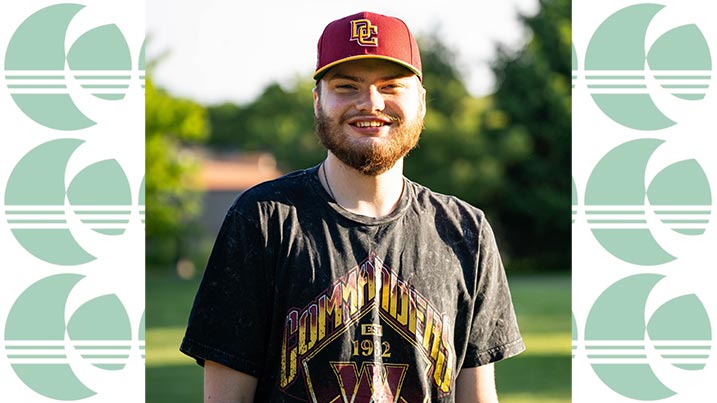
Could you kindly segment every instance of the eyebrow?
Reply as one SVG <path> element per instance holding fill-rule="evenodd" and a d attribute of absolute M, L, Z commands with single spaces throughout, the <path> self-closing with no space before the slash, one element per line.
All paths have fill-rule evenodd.
<path fill-rule="evenodd" d="M 366 81 L 362 78 L 357 76 L 353 76 L 348 74 L 339 73 L 336 73 L 328 78 L 329 81 L 336 79 L 343 79 L 357 82 L 361 82 Z M 379 78 L 378 81 L 387 81 L 404 78 L 407 78 L 411 76 L 411 74 L 401 73 L 393 75 Z"/>

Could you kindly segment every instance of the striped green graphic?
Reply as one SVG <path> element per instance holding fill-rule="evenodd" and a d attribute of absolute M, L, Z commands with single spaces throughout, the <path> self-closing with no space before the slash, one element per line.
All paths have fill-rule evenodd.
<path fill-rule="evenodd" d="M 145 332 L 146 328 L 145 321 L 145 312 L 143 312 L 140 323 L 138 338 L 139 342 L 139 348 L 141 352 L 141 357 L 143 360 L 146 358 L 145 351 L 146 336 Z"/>
<path fill-rule="evenodd" d="M 85 302 L 67 319 L 65 313 L 67 300 L 72 290 L 85 276 L 74 274 L 59 274 L 39 280 L 24 291 L 9 310 L 5 330 L 5 345 L 8 360 L 13 370 L 26 386 L 41 395 L 53 399 L 67 401 L 84 399 L 97 394 L 76 376 L 73 366 L 90 365 L 103 370 L 122 370 L 128 358 L 131 342 L 131 325 L 125 308 L 115 295 L 105 295 Z"/>
<path fill-rule="evenodd" d="M 104 235 L 122 235 L 129 223 L 132 203 L 129 181 L 116 160 L 105 160 L 90 165 L 78 173 L 66 188 L 65 179 L 66 168 L 71 155 L 85 142 L 74 139 L 59 139 L 42 144 L 27 153 L 16 165 L 9 178 L 5 194 L 5 210 L 8 224 L 16 240 L 32 255 L 46 262 L 63 266 L 84 264 L 96 259 L 78 243 L 71 232 L 87 228 Z"/>
<path fill-rule="evenodd" d="M 575 43 L 571 44 L 572 52 L 571 62 L 572 70 L 572 88 L 574 89 L 576 85 L 576 82 L 578 78 L 578 74 L 577 72 L 579 67 L 578 64 L 578 60 L 574 44 Z"/>
<path fill-rule="evenodd" d="M 578 196 L 574 178 L 571 177 L 572 189 L 571 193 L 571 197 L 572 203 L 571 201 L 572 209 L 572 221 L 573 225 L 575 223 L 578 211 Z"/>
<path fill-rule="evenodd" d="M 145 212 L 146 208 L 145 203 L 145 177 L 143 177 L 140 188 L 140 193 L 138 202 L 139 206 L 139 212 L 141 219 L 142 224 L 145 224 Z"/>
<path fill-rule="evenodd" d="M 616 257 L 628 263 L 650 266 L 663 264 L 677 259 L 657 242 L 651 231 L 651 225 L 663 225 L 671 230 L 677 236 L 696 236 L 704 234 L 712 212 L 712 200 L 709 182 L 704 171 L 698 162 L 693 159 L 676 162 L 663 169 L 646 185 L 647 179 L 645 175 L 647 165 L 653 153 L 665 141 L 654 139 L 638 139 L 617 146 L 600 160 L 589 178 L 585 195 L 585 212 L 590 229 L 603 248 Z"/>
<path fill-rule="evenodd" d="M 77 4 L 56 4 L 37 11 L 20 24 L 8 44 L 5 60 L 5 76 L 12 99 L 25 115 L 40 125 L 57 130 L 81 130 L 92 126 L 97 123 L 79 109 L 72 97 L 88 94 L 103 100 L 122 100 L 130 87 L 131 59 L 129 47 L 124 37 L 116 25 L 112 24 L 95 28 L 83 34 L 66 50 L 65 45 L 66 33 L 72 20 L 85 6 Z"/>
<path fill-rule="evenodd" d="M 665 276 L 654 274 L 641 274 L 622 279 L 610 286 L 598 297 L 589 313 L 585 330 L 585 349 L 590 365 L 602 382 L 617 393 L 628 398 L 646 401 L 660 400 L 674 395 L 678 392 L 667 386 L 652 369 L 657 360 L 662 360 L 675 368 L 687 371 L 698 371 L 704 369 L 712 348 L 712 336 L 710 320 L 706 310 L 699 298 L 693 294 L 679 296 L 661 304 L 655 312 L 647 315 L 645 309 L 648 297 L 657 283 L 663 280 Z"/>
<path fill-rule="evenodd" d="M 576 351 L 578 347 L 578 330 L 575 318 L 574 313 L 571 314 L 572 322 L 572 358 L 575 358 Z"/>
<path fill-rule="evenodd" d="M 629 128 L 640 130 L 660 130 L 677 124 L 663 108 L 655 103 L 653 97 L 658 92 L 665 92 L 682 101 L 696 101 L 704 99 L 712 77 L 712 65 L 710 51 L 704 36 L 697 26 L 693 24 L 676 27 L 664 33 L 646 50 L 646 33 L 652 20 L 665 6 L 657 4 L 638 4 L 621 9 L 604 21 L 595 32 L 587 48 L 584 67 L 587 88 L 598 107 L 614 121 Z"/>

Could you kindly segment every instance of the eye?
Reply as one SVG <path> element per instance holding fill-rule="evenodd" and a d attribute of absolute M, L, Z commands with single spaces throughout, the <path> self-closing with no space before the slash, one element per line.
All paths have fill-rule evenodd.
<path fill-rule="evenodd" d="M 388 83 L 381 86 L 381 91 L 388 93 L 394 93 L 399 91 L 404 87 L 401 83 L 391 82 L 392 83 Z"/>
<path fill-rule="evenodd" d="M 349 83 L 338 83 L 333 86 L 335 92 L 339 93 L 340 94 L 348 94 L 357 91 L 357 87 L 355 84 Z"/>

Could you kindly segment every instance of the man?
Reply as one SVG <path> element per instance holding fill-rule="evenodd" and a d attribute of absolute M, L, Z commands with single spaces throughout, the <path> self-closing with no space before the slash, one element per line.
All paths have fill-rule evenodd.
<path fill-rule="evenodd" d="M 181 349 L 205 367 L 205 402 L 497 402 L 492 363 L 520 353 L 525 347 L 520 337 L 502 265 L 491 228 L 479 210 L 453 197 L 437 194 L 402 176 L 403 158 L 418 142 L 426 109 L 426 95 L 421 82 L 421 60 L 415 39 L 402 20 L 364 11 L 329 23 L 319 40 L 315 88 L 313 92 L 317 135 L 329 152 L 322 164 L 257 186 L 243 193 L 228 211 L 197 294 Z"/>

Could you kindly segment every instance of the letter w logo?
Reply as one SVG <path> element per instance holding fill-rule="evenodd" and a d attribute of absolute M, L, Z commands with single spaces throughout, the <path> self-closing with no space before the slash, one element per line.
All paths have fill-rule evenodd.
<path fill-rule="evenodd" d="M 350 40 L 356 40 L 360 46 L 371 46 L 378 47 L 378 40 L 377 33 L 378 27 L 371 24 L 370 20 L 367 19 L 351 20 L 351 35 Z"/>
<path fill-rule="evenodd" d="M 359 371 L 355 362 L 332 362 L 331 365 L 339 383 L 343 403 L 397 403 L 398 401 L 408 364 L 386 364 L 362 363 Z"/>

